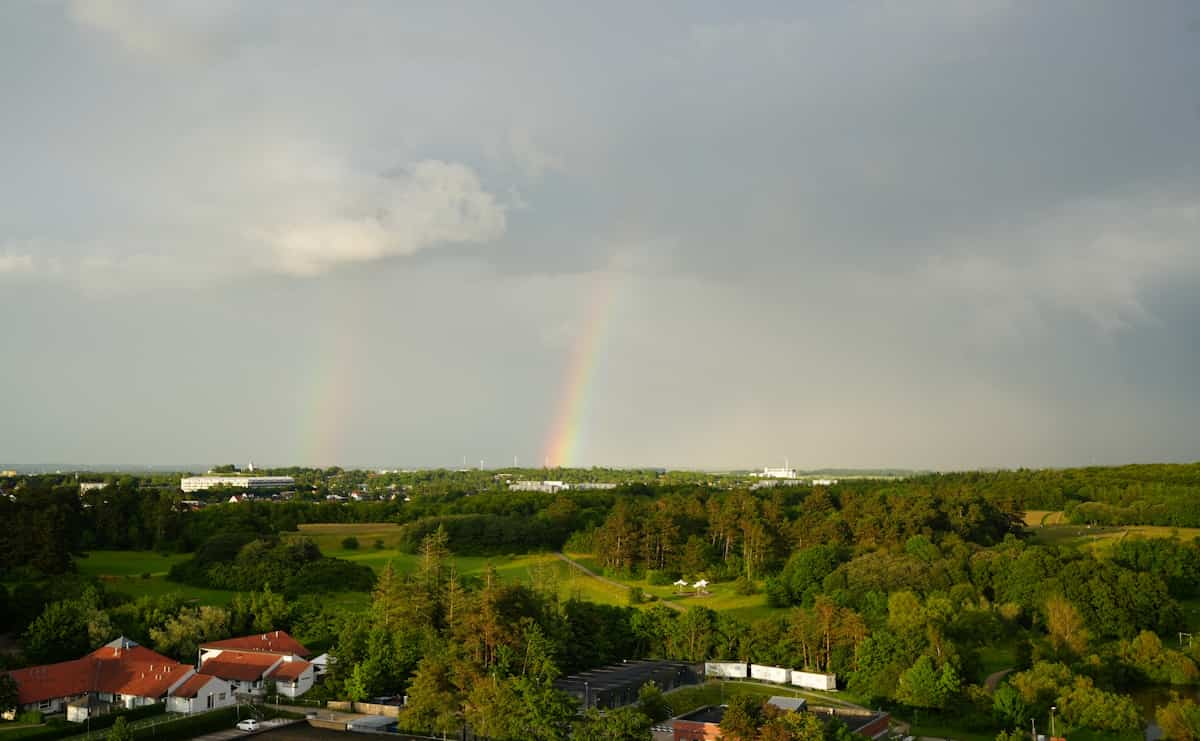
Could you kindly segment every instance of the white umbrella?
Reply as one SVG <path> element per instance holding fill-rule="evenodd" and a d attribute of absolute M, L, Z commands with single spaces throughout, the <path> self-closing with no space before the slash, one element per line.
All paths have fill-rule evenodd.
<path fill-rule="evenodd" d="M 707 587 L 709 583 L 706 580 L 702 579 L 693 584 L 692 586 L 697 589 L 703 589 Z"/>
<path fill-rule="evenodd" d="M 685 581 L 687 580 L 680 579 L 675 582 L 674 583 L 675 586 L 681 586 L 685 587 L 689 584 Z"/>

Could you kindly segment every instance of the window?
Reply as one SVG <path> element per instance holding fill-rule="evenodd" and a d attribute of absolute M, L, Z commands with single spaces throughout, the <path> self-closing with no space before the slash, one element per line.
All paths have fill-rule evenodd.
<path fill-rule="evenodd" d="M 53 699 L 48 699 L 39 701 L 38 706 L 39 710 L 45 710 L 50 709 L 53 705 Z"/>
<path fill-rule="evenodd" d="M 223 692 L 219 694 L 219 700 L 224 701 L 226 698 L 226 693 Z"/>

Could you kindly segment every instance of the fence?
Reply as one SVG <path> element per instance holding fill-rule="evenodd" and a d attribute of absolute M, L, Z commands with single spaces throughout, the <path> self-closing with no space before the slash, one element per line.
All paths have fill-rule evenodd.
<path fill-rule="evenodd" d="M 326 705 L 326 709 L 344 712 L 352 712 L 369 715 L 380 715 L 395 718 L 399 718 L 401 707 L 394 705 L 387 705 L 361 702 L 329 701 Z"/>

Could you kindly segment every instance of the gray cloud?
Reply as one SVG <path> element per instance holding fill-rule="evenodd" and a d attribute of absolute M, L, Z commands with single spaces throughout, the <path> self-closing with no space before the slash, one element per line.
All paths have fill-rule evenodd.
<path fill-rule="evenodd" d="M 1194 456 L 1185 430 L 1200 408 L 1196 390 L 1200 130 L 1194 76 L 1200 57 L 1189 3 L 993 2 L 954 6 L 930 2 L 566 5 L 238 3 L 82 1 L 5 6 L 0 32 L 0 85 L 13 102 L 0 120 L 0 315 L 12 317 L 32 363 L 3 366 L 1 414 L 29 426 L 0 428 L 0 447 L 25 458 L 242 459 L 245 447 L 268 447 L 255 460 L 432 464 L 471 458 L 540 460 L 573 354 L 588 340 L 596 347 L 580 462 L 751 465 L 788 456 L 805 465 L 1009 466 Z M 245 361 L 162 359 L 166 337 L 175 355 L 194 343 L 222 344 Z M 133 421 L 158 414 L 187 430 L 173 436 L 141 432 Z M 278 423 L 227 430 L 241 408 Z M 43 338 L 76 337 L 90 371 L 77 370 L 76 354 Z M 592 301 L 597 285 L 616 286 L 600 322 Z M 129 432 L 106 436 L 103 421 L 68 424 L 75 409 Z"/>

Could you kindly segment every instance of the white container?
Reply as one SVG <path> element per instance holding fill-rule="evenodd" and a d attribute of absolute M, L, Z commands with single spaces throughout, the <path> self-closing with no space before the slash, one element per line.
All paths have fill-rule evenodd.
<path fill-rule="evenodd" d="M 790 680 L 791 670 L 785 668 L 750 664 L 750 676 L 752 678 L 779 684 L 788 684 Z"/>
<path fill-rule="evenodd" d="M 705 662 L 705 676 L 710 678 L 715 677 L 731 679 L 745 679 L 748 675 L 746 663 L 736 662 Z"/>
<path fill-rule="evenodd" d="M 832 674 L 809 672 L 797 670 L 791 671 L 791 684 L 794 686 L 825 691 L 837 691 L 836 676 Z"/>

